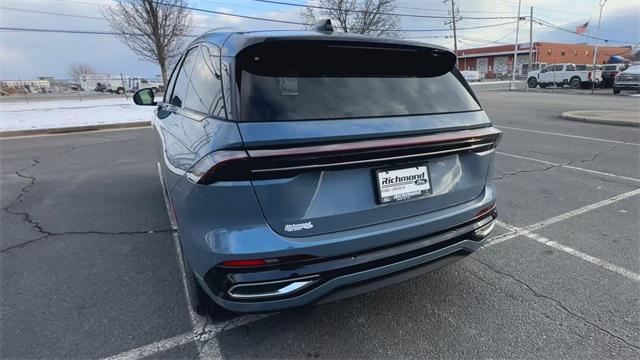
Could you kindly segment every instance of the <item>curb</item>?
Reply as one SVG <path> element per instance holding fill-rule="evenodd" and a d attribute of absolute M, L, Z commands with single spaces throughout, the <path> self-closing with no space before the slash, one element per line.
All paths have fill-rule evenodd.
<path fill-rule="evenodd" d="M 12 131 L 0 131 L 0 138 L 8 138 L 20 136 L 39 135 L 43 135 L 48 134 L 52 135 L 57 134 L 62 134 L 95 131 L 113 129 L 122 129 L 152 126 L 150 121 L 141 121 L 139 122 L 134 122 L 110 124 L 91 125 L 72 127 L 67 127 L 43 129 L 16 130 Z"/>
<path fill-rule="evenodd" d="M 633 121 L 608 117 L 605 117 L 580 114 L 583 112 L 577 111 L 572 111 L 568 112 L 562 113 L 559 117 L 566 120 L 590 123 L 606 124 L 613 125 L 633 127 L 640 127 L 640 121 Z"/>

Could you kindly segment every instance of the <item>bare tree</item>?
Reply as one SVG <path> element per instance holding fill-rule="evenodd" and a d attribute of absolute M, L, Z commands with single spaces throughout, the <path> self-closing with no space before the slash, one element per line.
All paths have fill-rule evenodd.
<path fill-rule="evenodd" d="M 392 13 L 396 7 L 396 0 L 319 0 L 314 3 L 312 7 L 308 7 L 301 11 L 301 15 L 307 23 L 314 24 L 321 18 L 330 18 L 339 30 L 348 33 L 353 33 L 391 37 L 401 37 L 405 35 L 401 30 L 400 17 Z"/>
<path fill-rule="evenodd" d="M 185 37 L 191 30 L 193 26 L 193 19 L 191 13 L 184 7 L 188 5 L 187 0 L 165 0 L 161 1 L 149 0 L 117 0 L 115 5 L 104 8 L 103 15 L 112 28 L 129 48 L 144 60 L 156 63 L 160 66 L 164 84 L 168 82 L 168 67 L 179 55 L 186 41 Z"/>
<path fill-rule="evenodd" d="M 81 62 L 77 62 L 69 65 L 67 72 L 73 79 L 78 80 L 79 80 L 81 75 L 94 73 L 96 72 L 92 66 L 86 63 Z"/>

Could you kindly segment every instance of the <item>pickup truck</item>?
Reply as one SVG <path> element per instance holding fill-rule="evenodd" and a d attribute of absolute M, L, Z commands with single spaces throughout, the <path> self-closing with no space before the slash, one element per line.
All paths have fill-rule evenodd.
<path fill-rule="evenodd" d="M 602 77 L 602 73 L 599 69 L 595 71 L 595 77 L 593 71 L 589 70 L 578 70 L 575 64 L 567 63 L 562 64 L 553 64 L 545 66 L 543 69 L 536 71 L 529 71 L 527 82 L 529 88 L 534 88 L 539 85 L 542 88 L 555 85 L 561 87 L 568 85 L 574 89 L 582 88 L 585 89 L 590 88 L 595 78 L 596 84 L 600 83 Z"/>

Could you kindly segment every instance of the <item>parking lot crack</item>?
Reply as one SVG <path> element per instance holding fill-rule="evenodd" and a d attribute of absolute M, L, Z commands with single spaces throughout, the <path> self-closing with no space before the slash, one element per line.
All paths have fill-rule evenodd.
<path fill-rule="evenodd" d="M 69 235 L 108 235 L 112 236 L 123 235 L 140 235 L 164 233 L 169 233 L 175 231 L 172 229 L 160 229 L 158 230 L 128 231 L 117 231 L 113 232 L 101 231 L 74 231 L 57 233 L 46 231 L 46 230 L 42 232 L 44 235 L 21 243 L 9 246 L 0 250 L 0 254 L 4 254 L 6 252 L 14 249 L 23 248 L 36 243 L 40 241 L 48 238 Z"/>
<path fill-rule="evenodd" d="M 36 167 L 41 163 L 39 157 L 33 157 L 31 165 L 30 165 L 15 172 L 15 175 L 20 178 L 27 179 L 28 183 L 20 189 L 15 199 L 10 204 L 3 208 L 4 212 L 10 215 L 20 216 L 23 220 L 29 224 L 40 234 L 45 235 L 38 239 L 54 234 L 44 229 L 27 211 L 19 211 L 15 209 L 16 206 L 23 202 L 30 189 L 35 185 L 37 178 L 34 176 L 29 175 L 23 172 Z"/>
<path fill-rule="evenodd" d="M 502 276 L 507 277 L 527 288 L 535 297 L 545 299 L 550 301 L 569 315 L 575 318 L 609 336 L 616 339 L 637 350 L 640 350 L 640 346 L 637 345 L 601 326 L 588 319 L 584 316 L 577 313 L 567 307 L 563 302 L 548 295 L 540 292 L 526 282 L 506 272 L 499 270 L 487 263 L 476 258 L 474 258 L 475 261 L 483 265 L 490 270 L 495 273 Z"/>
<path fill-rule="evenodd" d="M 555 168 L 567 166 L 572 166 L 575 164 L 582 164 L 592 162 L 594 161 L 603 154 L 613 151 L 620 146 L 625 145 L 624 143 L 619 143 L 612 146 L 602 151 L 595 153 L 591 158 L 587 159 L 580 159 L 572 160 L 563 164 L 551 164 L 546 166 L 542 168 L 518 170 L 513 172 L 505 173 L 497 177 L 494 177 L 494 180 L 501 180 L 509 176 L 517 176 L 523 174 L 538 172 L 544 172 Z M 537 153 L 537 151 L 531 151 Z"/>
<path fill-rule="evenodd" d="M 125 235 L 148 234 L 173 232 L 174 230 L 170 228 L 164 229 L 155 229 L 135 231 L 101 231 L 97 230 L 77 231 L 55 232 L 45 229 L 29 212 L 17 210 L 16 207 L 22 203 L 26 196 L 37 181 L 37 177 L 26 173 L 28 170 L 32 170 L 42 163 L 41 159 L 52 156 L 64 154 L 81 148 L 106 144 L 111 142 L 103 142 L 103 143 L 80 146 L 74 146 L 66 150 L 53 153 L 42 156 L 33 157 L 30 165 L 16 171 L 15 175 L 20 178 L 28 180 L 28 183 L 20 189 L 15 199 L 8 205 L 1 209 L 7 214 L 17 216 L 34 228 L 41 235 L 33 239 L 1 249 L 0 254 L 13 249 L 22 248 L 39 242 L 50 237 L 57 236 L 84 234 L 85 235 Z"/>
<path fill-rule="evenodd" d="M 578 163 L 587 163 L 595 161 L 598 157 L 606 153 L 613 151 L 620 146 L 624 145 L 624 143 L 620 144 L 615 144 L 607 149 L 604 150 L 596 153 L 589 159 L 587 159 L 573 160 L 566 164 L 564 165 L 567 166 L 571 166 Z"/>
<path fill-rule="evenodd" d="M 557 167 L 562 166 L 560 165 L 549 165 L 545 167 L 537 169 L 529 169 L 519 170 L 512 172 L 506 173 L 494 178 L 494 180 L 500 180 L 506 178 L 504 177 L 512 176 L 516 176 L 522 174 L 537 172 L 542 172 L 550 170 Z"/>

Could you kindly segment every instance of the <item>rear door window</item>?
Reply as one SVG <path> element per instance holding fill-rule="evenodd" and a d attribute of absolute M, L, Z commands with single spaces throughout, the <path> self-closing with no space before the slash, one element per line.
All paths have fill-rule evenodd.
<path fill-rule="evenodd" d="M 183 107 L 183 102 L 185 101 L 189 84 L 190 77 L 195 59 L 199 51 L 199 47 L 194 47 L 188 51 L 178 72 L 170 103 L 175 106 L 179 107 Z"/>
<path fill-rule="evenodd" d="M 563 70 L 564 65 L 555 65 L 554 67 L 554 71 L 558 72 Z"/>
<path fill-rule="evenodd" d="M 203 46 L 195 54 L 193 69 L 191 75 L 185 100 L 183 102 L 183 107 L 189 110 L 218 117 L 225 117 L 224 110 L 224 104 L 222 94 L 222 90 L 220 64 L 220 59 L 216 50 Z"/>

